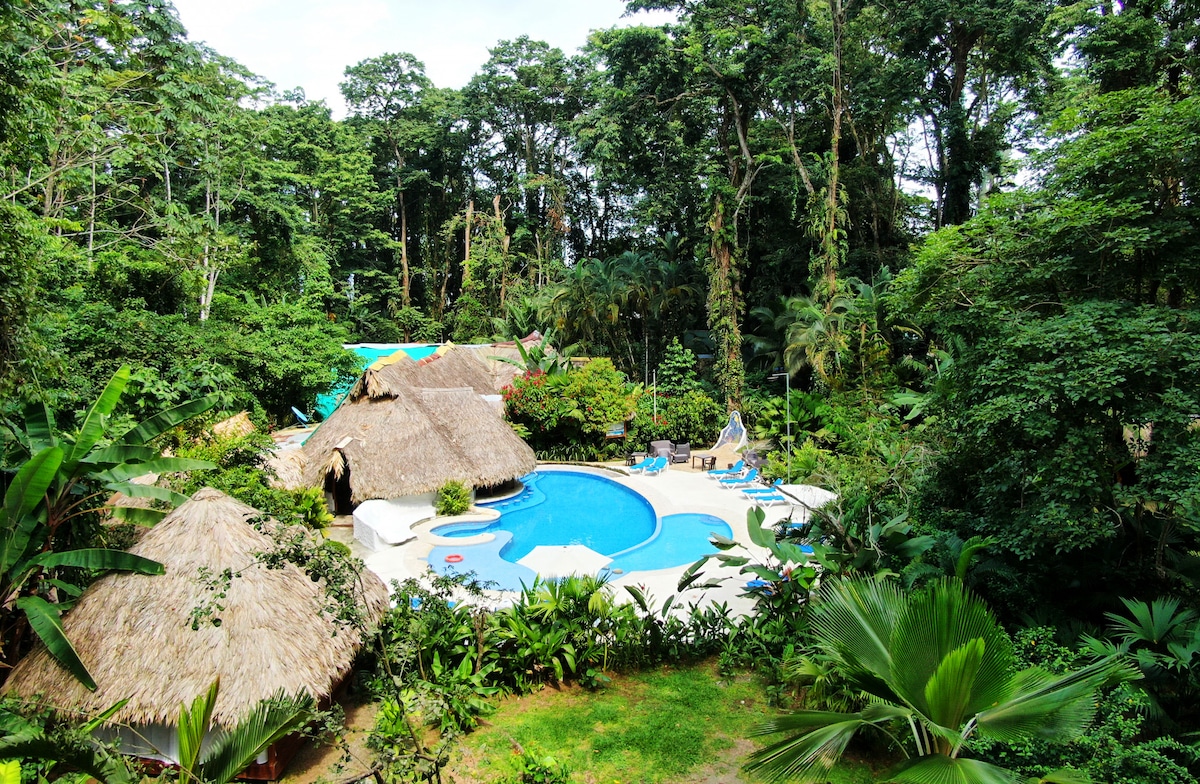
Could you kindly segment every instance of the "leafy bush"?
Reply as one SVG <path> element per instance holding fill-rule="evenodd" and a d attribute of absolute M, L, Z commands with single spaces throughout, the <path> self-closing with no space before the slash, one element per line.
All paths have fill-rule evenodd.
<path fill-rule="evenodd" d="M 441 486 L 437 492 L 435 507 L 437 515 L 445 516 L 462 514 L 470 508 L 471 500 L 471 491 L 461 481 L 451 480 Z"/>
<path fill-rule="evenodd" d="M 656 402 L 651 395 L 641 395 L 627 439 L 631 445 L 643 446 L 653 440 L 670 440 L 676 442 L 688 442 L 696 446 L 705 446 L 714 443 L 725 421 L 725 410 L 722 405 L 701 391 L 691 391 L 676 395 L 658 394 Z M 657 417 L 653 412 L 657 405 Z"/>
<path fill-rule="evenodd" d="M 1200 760 L 1195 749 L 1169 737 L 1149 738 L 1146 733 L 1148 700 L 1136 683 L 1124 683 L 1102 693 L 1096 701 L 1096 717 L 1091 726 L 1070 743 L 1057 743 L 1041 740 L 1030 740 L 1007 743 L 977 739 L 970 744 L 973 752 L 982 758 L 1035 777 L 1066 766 L 1076 767 L 1088 773 L 1093 781 L 1120 782 L 1124 784 L 1196 784 Z M 1055 643 L 1055 628 L 1039 627 L 1020 630 L 1015 636 L 1015 651 L 1021 664 L 1041 666 L 1053 674 L 1060 674 L 1088 662 L 1086 654 Z"/>
<path fill-rule="evenodd" d="M 608 358 L 597 358 L 580 369 L 572 369 L 563 374 L 549 375 L 539 372 L 516 378 L 504 391 L 507 418 L 514 424 L 527 428 L 530 445 L 539 453 L 568 446 L 582 446 L 591 458 L 601 456 L 606 449 L 605 434 L 610 424 L 627 421 L 636 407 L 639 390 L 630 385 Z"/>
<path fill-rule="evenodd" d="M 517 775 L 512 779 L 508 780 L 508 784 L 568 784 L 570 780 L 570 773 L 566 765 L 559 762 L 552 756 L 540 756 L 528 750 L 523 750 L 518 764 L 519 768 Z"/>

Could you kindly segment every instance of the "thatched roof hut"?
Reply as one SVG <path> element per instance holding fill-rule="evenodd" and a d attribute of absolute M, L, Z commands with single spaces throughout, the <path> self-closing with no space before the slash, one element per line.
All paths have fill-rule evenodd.
<path fill-rule="evenodd" d="M 269 479 L 269 484 L 273 487 L 290 490 L 295 490 L 306 486 L 303 480 L 303 469 L 305 462 L 303 449 L 298 446 L 291 446 L 284 448 L 277 448 L 268 455 L 265 462 L 267 468 L 273 473 L 274 477 Z"/>
<path fill-rule="evenodd" d="M 64 629 L 99 687 L 91 693 L 40 646 L 18 663 L 5 684 L 5 691 L 28 698 L 41 694 L 53 706 L 96 713 L 127 697 L 128 703 L 109 720 L 111 724 L 174 725 L 182 703 L 192 703 L 219 675 L 222 687 L 212 718 L 220 725 L 231 726 L 250 709 L 279 690 L 294 694 L 304 690 L 318 699 L 327 697 L 348 671 L 361 641 L 358 631 L 339 624 L 327 611 L 327 599 L 322 582 L 314 582 L 297 566 L 267 569 L 256 554 L 273 550 L 273 540 L 246 522 L 260 512 L 212 488 L 201 490 L 150 530 L 130 552 L 164 563 L 165 575 L 109 574 L 89 587 L 63 621 Z M 227 568 L 235 574 L 217 612 L 221 625 L 202 619 L 193 629 L 192 609 L 211 605 L 213 597 L 201 575 L 201 569 L 218 575 Z M 387 605 L 387 591 L 377 577 L 364 569 L 361 578 L 361 596 L 369 618 L 377 621 Z"/>
<path fill-rule="evenodd" d="M 212 427 L 212 433 L 221 438 L 232 438 L 249 435 L 257 430 L 245 410 L 216 423 Z"/>
<path fill-rule="evenodd" d="M 480 396 L 496 394 L 492 376 L 485 362 L 471 351 L 462 347 L 449 345 L 440 347 L 436 353 L 415 362 L 401 351 L 372 363 L 352 388 L 349 395 L 350 400 L 364 393 L 374 396 L 390 394 L 391 390 L 401 387 L 411 387 L 445 389 L 468 387 Z"/>
<path fill-rule="evenodd" d="M 499 393 L 506 387 L 511 386 L 516 377 L 524 373 L 523 359 L 515 341 L 484 345 L 477 345 L 468 347 L 471 353 L 483 363 L 489 375 L 494 392 Z M 542 336 L 535 332 L 519 341 L 526 350 L 540 343 Z"/>
<path fill-rule="evenodd" d="M 349 470 L 350 500 L 355 504 L 371 499 L 390 499 L 431 492 L 453 479 L 473 487 L 496 486 L 528 473 L 536 467 L 536 457 L 528 445 L 518 437 L 490 405 L 470 388 L 448 389 L 425 389 L 404 384 L 404 376 L 388 370 L 401 362 L 365 373 L 345 401 L 305 443 L 305 484 L 324 487 L 328 477 L 341 478 Z"/>

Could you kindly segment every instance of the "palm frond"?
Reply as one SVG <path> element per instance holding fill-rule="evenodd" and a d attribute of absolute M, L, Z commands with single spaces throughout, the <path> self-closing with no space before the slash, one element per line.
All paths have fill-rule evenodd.
<path fill-rule="evenodd" d="M 891 676 L 892 660 L 890 641 L 896 620 L 903 608 L 904 600 L 897 584 L 878 580 L 860 580 L 835 581 L 822 589 L 821 598 L 814 611 L 813 628 L 818 645 L 835 654 L 852 669 L 862 669 L 881 679 L 887 680 Z"/>
<path fill-rule="evenodd" d="M 906 761 L 885 776 L 881 780 L 898 784 L 1015 784 L 1021 779 L 1016 773 L 980 760 L 961 758 L 954 758 L 939 754 L 934 754 L 911 759 Z"/>
<path fill-rule="evenodd" d="M 1112 657 L 1055 678 L 1047 678 L 1044 672 L 1035 668 L 1019 673 L 1015 681 L 1017 689 L 1011 698 L 978 714 L 976 718 L 981 733 L 1002 740 L 1015 740 L 1031 736 L 1048 738 L 1065 737 L 1082 730 L 1090 720 L 1094 709 L 1092 697 L 1095 689 L 1110 683 L 1135 679 L 1141 676 L 1121 657 Z"/>
<path fill-rule="evenodd" d="M 200 767 L 201 779 L 209 784 L 227 784 L 271 745 L 285 736 L 303 728 L 312 718 L 314 703 L 311 697 L 305 694 L 289 697 L 281 692 L 261 703 L 251 713 L 223 735 L 206 756 Z"/>
<path fill-rule="evenodd" d="M 924 590 L 910 597 L 901 616 L 897 618 L 890 648 L 895 664 L 891 680 L 902 698 L 936 723 L 957 729 L 957 723 L 946 724 L 934 716 L 946 719 L 952 714 L 969 717 L 990 706 L 1008 699 L 1011 694 L 1009 673 L 1013 665 L 1011 642 L 983 601 L 970 592 L 958 580 L 944 579 L 931 584 Z M 963 703 L 954 707 L 931 704 L 926 689 L 947 658 L 976 639 L 981 642 L 980 659 L 961 697 Z M 942 689 L 935 696 L 944 697 L 950 693 Z"/>
<path fill-rule="evenodd" d="M 832 714 L 821 712 L 800 712 L 812 716 L 811 721 L 820 721 L 815 714 L 825 716 L 823 723 L 807 724 L 803 733 L 777 742 L 753 753 L 745 766 L 746 770 L 763 774 L 769 781 L 787 780 L 807 784 L 825 780 L 828 772 L 840 758 L 848 743 L 859 729 L 870 724 L 855 714 Z M 793 713 L 787 718 L 799 726 L 810 720 Z M 778 722 L 782 725 L 790 722 Z"/>

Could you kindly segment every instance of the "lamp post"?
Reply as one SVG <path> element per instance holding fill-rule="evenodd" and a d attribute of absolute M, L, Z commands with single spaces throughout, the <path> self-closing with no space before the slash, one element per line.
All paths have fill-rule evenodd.
<path fill-rule="evenodd" d="M 786 423 L 787 445 L 787 481 L 791 482 L 791 476 L 790 469 L 791 461 L 792 443 L 790 425 L 790 374 L 785 370 L 781 370 L 768 377 L 771 380 L 776 380 L 781 377 L 785 379 L 785 401 Z"/>

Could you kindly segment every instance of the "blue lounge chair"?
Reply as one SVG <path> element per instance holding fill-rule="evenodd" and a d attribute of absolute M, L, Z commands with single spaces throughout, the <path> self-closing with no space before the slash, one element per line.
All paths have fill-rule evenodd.
<path fill-rule="evenodd" d="M 741 490 L 745 496 L 750 497 L 761 495 L 778 494 L 780 488 L 782 484 L 782 478 L 778 478 L 770 486 L 754 488 L 748 488 Z"/>
<path fill-rule="evenodd" d="M 734 477 L 742 474 L 745 466 L 744 460 L 739 460 L 730 469 L 723 469 L 711 470 L 705 473 L 709 478 L 716 479 L 725 479 Z"/>
<path fill-rule="evenodd" d="M 790 503 L 790 499 L 783 495 L 778 493 L 772 494 L 761 494 L 748 497 L 754 504 L 764 506 L 771 506 L 779 504 L 786 504 Z"/>
<path fill-rule="evenodd" d="M 658 474 L 666 470 L 669 464 L 669 457 L 659 456 L 654 459 L 653 464 L 644 470 L 644 474 L 648 476 Z"/>
<path fill-rule="evenodd" d="M 723 479 L 719 480 L 720 487 L 727 489 L 740 489 L 753 486 L 757 479 L 759 470 L 751 468 L 744 476 L 735 478 Z"/>
<path fill-rule="evenodd" d="M 629 472 L 634 473 L 639 473 L 645 470 L 659 458 L 652 456 L 647 456 L 635 465 L 628 468 Z"/>

